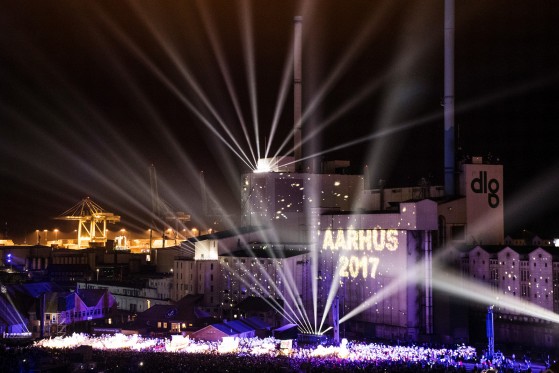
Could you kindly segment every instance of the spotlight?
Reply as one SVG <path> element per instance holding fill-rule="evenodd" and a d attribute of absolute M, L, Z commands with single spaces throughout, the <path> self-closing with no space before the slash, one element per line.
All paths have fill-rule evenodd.
<path fill-rule="evenodd" d="M 253 171 L 256 173 L 265 173 L 270 172 L 272 168 L 270 163 L 271 159 L 267 158 L 263 158 L 265 159 L 259 159 L 257 163 L 257 167 L 256 170 Z"/>

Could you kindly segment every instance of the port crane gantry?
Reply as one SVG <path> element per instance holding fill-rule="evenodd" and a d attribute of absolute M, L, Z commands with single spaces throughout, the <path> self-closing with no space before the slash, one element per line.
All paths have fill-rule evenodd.
<path fill-rule="evenodd" d="M 87 196 L 77 204 L 54 219 L 63 220 L 78 221 L 78 235 L 77 240 L 79 249 L 86 248 L 93 246 L 105 246 L 107 241 L 107 223 L 115 223 L 120 221 L 120 216 L 107 212 Z"/>

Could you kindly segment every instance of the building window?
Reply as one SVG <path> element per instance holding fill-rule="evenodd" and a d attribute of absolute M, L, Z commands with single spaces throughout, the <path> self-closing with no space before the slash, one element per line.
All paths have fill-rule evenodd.
<path fill-rule="evenodd" d="M 524 283 L 525 284 L 521 284 L 521 296 L 525 298 L 529 297 L 530 293 L 528 284 Z"/>

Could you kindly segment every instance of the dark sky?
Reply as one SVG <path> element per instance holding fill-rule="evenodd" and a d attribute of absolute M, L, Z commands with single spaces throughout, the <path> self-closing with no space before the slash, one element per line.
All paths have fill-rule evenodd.
<path fill-rule="evenodd" d="M 0 214 L 2 233 L 16 238 L 37 230 L 59 228 L 62 222 L 51 220 L 87 196 L 123 218 L 123 225 L 141 230 L 149 226 L 151 205 L 149 166 L 155 164 L 160 195 L 174 211 L 185 211 L 193 216 L 195 224 L 203 224 L 200 174 L 203 170 L 207 189 L 215 192 L 214 201 L 228 214 L 238 214 L 240 174 L 250 168 L 236 156 L 243 151 L 252 159 L 248 142 L 255 149 L 258 137 L 261 154 L 267 142 L 276 152 L 291 131 L 293 121 L 291 71 L 287 71 L 286 99 L 279 100 L 286 62 L 290 57 L 294 16 L 303 15 L 303 81 L 306 134 L 316 130 L 305 147 L 305 154 L 320 153 L 319 159 L 350 159 L 354 165 L 368 165 L 374 180 L 385 179 L 389 185 L 415 185 L 420 178 L 427 178 L 434 184 L 443 184 L 443 25 L 444 1 L 323 0 L 306 2 L 281 0 L 235 1 L 88 1 L 31 1 L 4 3 L 0 15 Z M 559 123 L 559 3 L 552 1 L 478 1 L 456 1 L 456 59 L 455 72 L 456 122 L 462 154 L 498 157 L 504 166 L 506 225 L 507 233 L 523 228 L 545 236 L 559 235 L 559 160 L 554 129 Z M 363 140 L 334 151 L 326 151 L 357 139 Z M 281 154 L 291 151 L 291 139 Z M 272 131 L 275 117 L 278 129 Z"/>

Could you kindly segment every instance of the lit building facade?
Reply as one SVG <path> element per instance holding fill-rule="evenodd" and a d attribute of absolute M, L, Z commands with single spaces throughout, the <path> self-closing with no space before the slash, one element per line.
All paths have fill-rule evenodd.
<path fill-rule="evenodd" d="M 461 263 L 461 272 L 465 279 L 472 279 L 487 285 L 496 301 L 502 297 L 509 297 L 535 305 L 552 312 L 559 313 L 559 256 L 553 253 L 553 247 L 486 245 L 455 249 L 456 261 Z M 525 316 L 521 311 L 498 306 L 495 306 L 494 311 L 498 321 L 509 321 L 500 323 L 495 328 L 495 339 L 512 343 L 526 343 L 546 347 L 554 347 L 559 339 L 559 330 L 556 325 L 548 321 L 541 320 L 533 316 Z"/>
<path fill-rule="evenodd" d="M 319 281 L 317 298 L 323 303 L 336 295 L 340 302 L 340 317 L 347 320 L 347 328 L 369 330 L 369 335 L 380 338 L 416 340 L 420 334 L 430 334 L 433 330 L 431 276 L 432 234 L 437 228 L 437 204 L 429 200 L 401 203 L 398 210 L 382 213 L 322 214 L 317 232 L 316 246 L 318 254 L 317 277 Z M 301 286 L 312 291 L 312 276 L 306 276 L 303 280 L 311 284 Z M 313 299 L 308 290 L 304 297 L 309 308 L 309 299 Z M 329 304 L 321 305 L 325 312 L 330 312 Z M 309 255 L 312 270 L 312 254 Z"/>
<path fill-rule="evenodd" d="M 380 214 L 324 213 L 317 218 L 310 245 L 253 242 L 244 236 L 237 244 L 228 247 L 209 237 L 198 237 L 194 258 L 176 258 L 174 265 L 174 283 L 175 299 L 188 294 L 203 294 L 206 308 L 214 316 L 228 316 L 240 302 L 249 297 L 267 298 L 271 306 L 286 317 L 285 321 L 310 325 L 309 330 L 325 321 L 325 325 L 331 325 L 330 304 L 336 295 L 341 303 L 340 317 L 349 316 L 347 329 L 363 329 L 372 337 L 416 340 L 419 334 L 432 332 L 432 304 L 429 286 L 430 270 L 429 263 L 432 250 L 431 232 L 437 230 L 437 204 L 429 199 L 415 202 L 402 203 L 399 210 Z M 417 275 L 426 287 L 416 286 Z M 352 310 L 361 310 L 353 316 L 349 315 Z M 260 236 L 268 236 L 263 231 Z"/>
<path fill-rule="evenodd" d="M 462 271 L 464 276 L 487 284 L 497 295 L 502 294 L 524 300 L 550 311 L 559 312 L 559 296 L 555 295 L 555 290 L 559 284 L 559 279 L 557 271 L 559 267 L 559 256 L 553 254 L 545 247 L 524 246 L 520 247 L 498 246 L 477 246 L 470 249 L 466 249 L 458 255 L 463 264 Z"/>
<path fill-rule="evenodd" d="M 316 222 L 313 218 L 323 210 L 351 211 L 356 209 L 364 189 L 364 179 L 362 175 L 294 173 L 284 172 L 268 172 L 264 173 L 251 173 L 242 175 L 241 196 L 241 226 L 264 226 L 273 228 L 270 233 L 269 241 L 281 243 L 308 243 Z"/>

